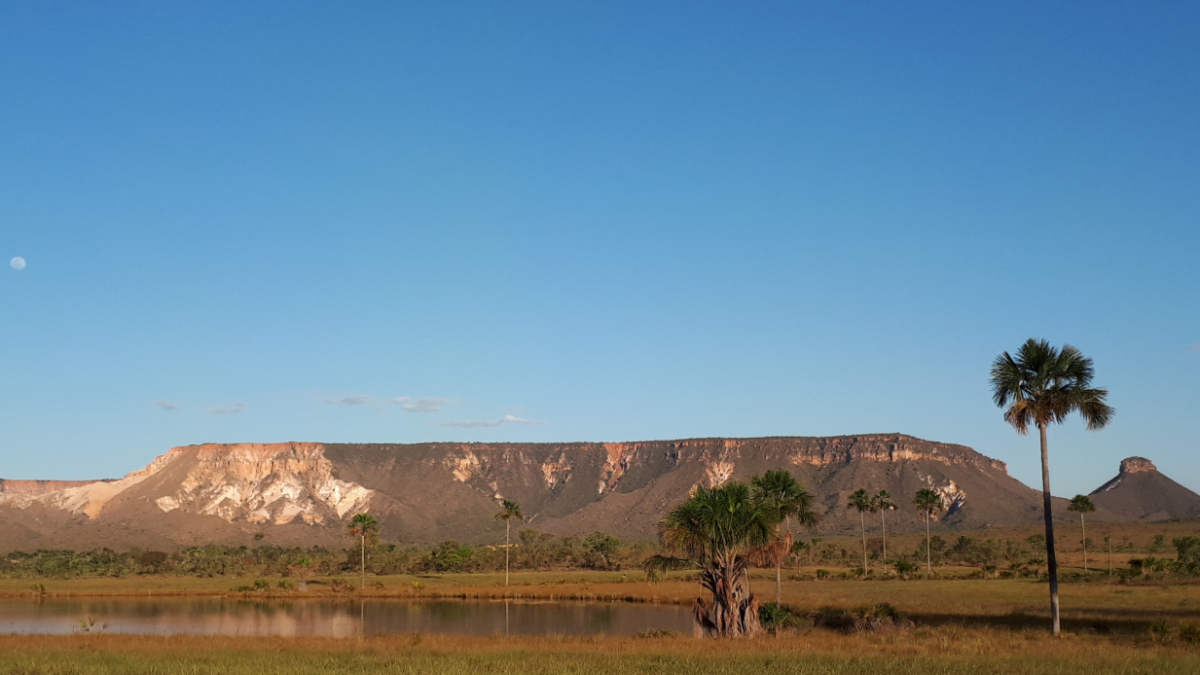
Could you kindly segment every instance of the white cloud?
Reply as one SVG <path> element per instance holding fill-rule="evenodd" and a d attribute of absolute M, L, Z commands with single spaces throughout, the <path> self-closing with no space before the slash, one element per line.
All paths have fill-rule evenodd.
<path fill-rule="evenodd" d="M 1200 352 L 1200 342 L 1197 342 L 1190 345 L 1186 348 L 1187 351 Z"/>
<path fill-rule="evenodd" d="M 151 405 L 159 408 L 166 411 L 176 411 L 179 407 L 178 405 L 172 402 L 163 400 L 152 401 Z"/>
<path fill-rule="evenodd" d="M 437 398 L 425 397 L 414 400 L 406 396 L 391 399 L 390 403 L 396 403 L 401 405 L 402 409 L 408 412 L 420 413 L 437 412 L 446 405 L 457 403 L 458 399 Z"/>
<path fill-rule="evenodd" d="M 510 415 L 506 415 L 500 419 L 488 420 L 444 420 L 438 423 L 443 426 L 467 428 L 496 427 L 511 424 L 519 424 L 538 425 L 547 424 L 546 421 L 531 420 L 517 417 Z"/>
<path fill-rule="evenodd" d="M 337 402 L 344 405 L 364 405 L 372 402 L 372 397 L 365 395 L 352 395 L 343 397 Z"/>
<path fill-rule="evenodd" d="M 239 401 L 231 405 L 227 405 L 217 408 L 205 409 L 203 412 L 215 414 L 238 414 L 244 412 L 248 407 L 246 403 Z"/>

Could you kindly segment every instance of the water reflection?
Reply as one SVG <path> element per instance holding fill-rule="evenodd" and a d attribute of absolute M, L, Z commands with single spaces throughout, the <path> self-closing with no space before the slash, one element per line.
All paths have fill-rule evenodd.
<path fill-rule="evenodd" d="M 506 601 L 301 600 L 291 601 L 259 601 L 213 598 L 166 599 L 46 599 L 39 601 L 15 598 L 0 598 L 0 633 L 65 634 L 80 630 L 80 622 L 95 619 L 95 629 L 106 625 L 105 632 L 149 634 L 189 634 L 319 636 L 343 637 L 366 634 L 436 633 L 485 635 L 502 634 L 534 634 L 631 635 L 651 628 L 691 632 L 691 615 L 684 607 L 570 602 Z"/>

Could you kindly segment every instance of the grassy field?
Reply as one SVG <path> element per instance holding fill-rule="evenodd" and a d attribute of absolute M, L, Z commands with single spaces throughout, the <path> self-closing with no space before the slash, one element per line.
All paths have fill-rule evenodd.
<path fill-rule="evenodd" d="M 821 631 L 778 638 L 724 641 L 676 637 L 654 638 L 571 638 L 556 636 L 533 638 L 482 638 L 410 635 L 387 638 L 330 639 L 150 637 L 122 635 L 35 637 L 0 636 L 0 672 L 24 674 L 84 674 L 155 673 L 163 675 L 217 672 L 234 674 L 313 673 L 332 675 L 344 673 L 665 673 L 788 673 L 852 675 L 909 674 L 1039 674 L 1086 673 L 1096 675 L 1143 673 L 1180 675 L 1200 672 L 1200 651 L 1191 643 L 1160 644 L 1147 640 L 1080 635 L 1055 640 L 1043 632 L 1001 631 L 944 625 L 887 635 L 844 635 Z"/>

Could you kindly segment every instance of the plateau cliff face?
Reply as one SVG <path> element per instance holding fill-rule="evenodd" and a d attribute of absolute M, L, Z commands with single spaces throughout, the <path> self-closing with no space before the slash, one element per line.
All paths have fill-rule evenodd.
<path fill-rule="evenodd" d="M 333 465 L 324 455 L 324 446 L 314 443 L 206 445 L 172 449 L 165 458 L 166 463 L 186 462 L 190 467 L 178 490 L 153 500 L 164 513 L 179 509 L 189 513 L 218 516 L 228 522 L 242 520 L 252 523 L 288 524 L 298 519 L 307 524 L 326 524 L 369 509 L 373 491 L 332 477 Z"/>
<path fill-rule="evenodd" d="M 790 469 L 817 496 L 822 532 L 851 531 L 858 523 L 843 509 L 847 496 L 859 487 L 905 495 L 927 486 L 941 492 L 948 506 L 945 522 L 965 526 L 1037 521 L 1039 504 L 1036 493 L 1008 476 L 1005 465 L 963 446 L 930 442 L 903 435 L 869 435 L 819 438 L 694 439 L 629 443 L 501 444 L 326 445 L 326 451 L 341 476 L 378 492 L 372 508 L 381 514 L 386 534 L 410 537 L 419 541 L 435 541 L 452 528 L 456 538 L 469 541 L 495 535 L 486 515 L 495 511 L 495 500 L 507 498 L 520 502 L 532 528 L 564 534 L 603 530 L 625 537 L 653 538 L 659 519 L 698 485 L 715 486 L 778 468 Z M 888 518 L 898 526 L 918 524 L 917 512 L 901 509 Z"/>
<path fill-rule="evenodd" d="M 333 544 L 340 542 L 347 518 L 360 511 L 376 514 L 389 540 L 430 543 L 452 538 L 468 542 L 493 541 L 500 529 L 492 519 L 500 499 L 513 499 L 522 505 L 528 527 L 564 535 L 603 530 L 624 538 L 653 538 L 662 516 L 698 485 L 714 486 L 780 468 L 790 469 L 815 496 L 820 523 L 816 533 L 854 532 L 858 522 L 844 508 L 847 497 L 858 488 L 890 491 L 901 503 L 919 488 L 930 487 L 941 493 L 948 506 L 941 527 L 1035 523 L 1040 516 L 1040 495 L 1009 476 L 1004 464 L 965 447 L 894 434 L 813 438 L 695 439 L 625 443 L 522 443 L 336 444 L 301 443 L 206 445 L 173 448 L 146 467 L 115 481 L 23 488 L 0 498 L 0 548 L 36 545 L 116 545 L 163 546 L 211 542 L 246 543 L 259 532 L 278 544 Z M 915 509 L 901 508 L 889 515 L 889 528 L 917 527 L 921 521 Z"/>

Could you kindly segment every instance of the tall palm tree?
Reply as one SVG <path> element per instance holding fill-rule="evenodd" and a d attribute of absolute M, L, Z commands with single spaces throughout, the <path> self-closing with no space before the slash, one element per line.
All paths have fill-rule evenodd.
<path fill-rule="evenodd" d="M 1088 571 L 1086 543 L 1087 545 L 1086 528 L 1084 520 L 1084 513 L 1095 513 L 1096 507 L 1089 497 L 1078 493 L 1071 501 L 1068 510 L 1079 513 L 1081 520 L 1083 554 L 1085 574 L 1086 575 Z"/>
<path fill-rule="evenodd" d="M 365 589 L 365 545 L 368 539 L 374 540 L 378 533 L 378 523 L 374 516 L 366 513 L 359 513 L 352 517 L 348 525 L 348 534 L 353 537 L 360 537 L 361 571 L 361 589 Z"/>
<path fill-rule="evenodd" d="M 523 521 L 524 517 L 518 504 L 510 500 L 505 499 L 502 503 L 502 510 L 494 515 L 495 520 L 504 520 L 506 524 L 505 557 L 505 586 L 509 585 L 509 561 L 511 521 L 514 518 Z"/>
<path fill-rule="evenodd" d="M 860 514 L 860 524 L 862 533 L 863 553 L 863 572 L 865 576 L 867 568 L 867 549 L 865 533 L 865 512 L 874 510 L 871 498 L 867 493 L 865 489 L 859 489 L 850 497 L 846 505 L 847 509 L 856 508 Z"/>
<path fill-rule="evenodd" d="M 931 488 L 922 488 L 916 492 L 913 505 L 924 514 L 927 533 L 927 579 L 931 577 L 931 544 L 929 522 L 934 513 L 942 511 L 945 507 L 944 501 L 939 493 Z"/>
<path fill-rule="evenodd" d="M 1020 434 L 1026 434 L 1031 426 L 1037 427 L 1040 437 L 1044 520 L 1045 524 L 1053 635 L 1060 635 L 1057 564 L 1054 542 L 1047 437 L 1047 427 L 1052 423 L 1061 423 L 1073 412 L 1079 412 L 1089 430 L 1100 430 L 1108 424 L 1116 411 L 1106 403 L 1107 390 L 1090 386 L 1094 373 L 1093 362 L 1073 346 L 1064 345 L 1060 351 L 1046 341 L 1031 338 L 1021 346 L 1015 357 L 1006 352 L 997 357 L 992 364 L 990 377 L 994 404 L 1005 409 L 1004 418 Z"/>
<path fill-rule="evenodd" d="M 769 470 L 762 476 L 754 476 L 751 480 L 752 496 L 757 499 L 772 501 L 777 511 L 784 517 L 786 529 L 780 539 L 768 546 L 764 556 L 775 566 L 776 576 L 776 603 L 781 604 L 781 568 L 787 557 L 792 552 L 793 538 L 790 528 L 790 516 L 795 515 L 801 525 L 810 526 L 816 525 L 817 517 L 813 510 L 814 499 L 801 482 L 797 481 L 787 470 Z"/>
<path fill-rule="evenodd" d="M 656 579 L 661 572 L 674 569 L 697 569 L 700 584 L 714 596 L 710 603 L 699 597 L 693 606 L 693 615 L 699 630 L 706 635 L 724 637 L 751 636 L 760 632 L 759 605 L 748 584 L 746 574 L 750 559 L 758 550 L 777 539 L 777 526 L 781 518 L 774 501 L 755 497 L 747 485 L 735 481 L 713 488 L 698 487 L 688 500 L 668 513 L 659 526 L 659 537 L 665 553 L 647 558 L 643 568 L 651 579 Z"/>
<path fill-rule="evenodd" d="M 886 526 L 885 515 L 886 511 L 895 509 L 895 505 L 891 500 L 890 494 L 887 490 L 882 490 L 871 498 L 872 510 L 877 510 L 881 513 L 882 536 L 882 564 L 886 570 L 887 559 L 886 554 Z"/>

